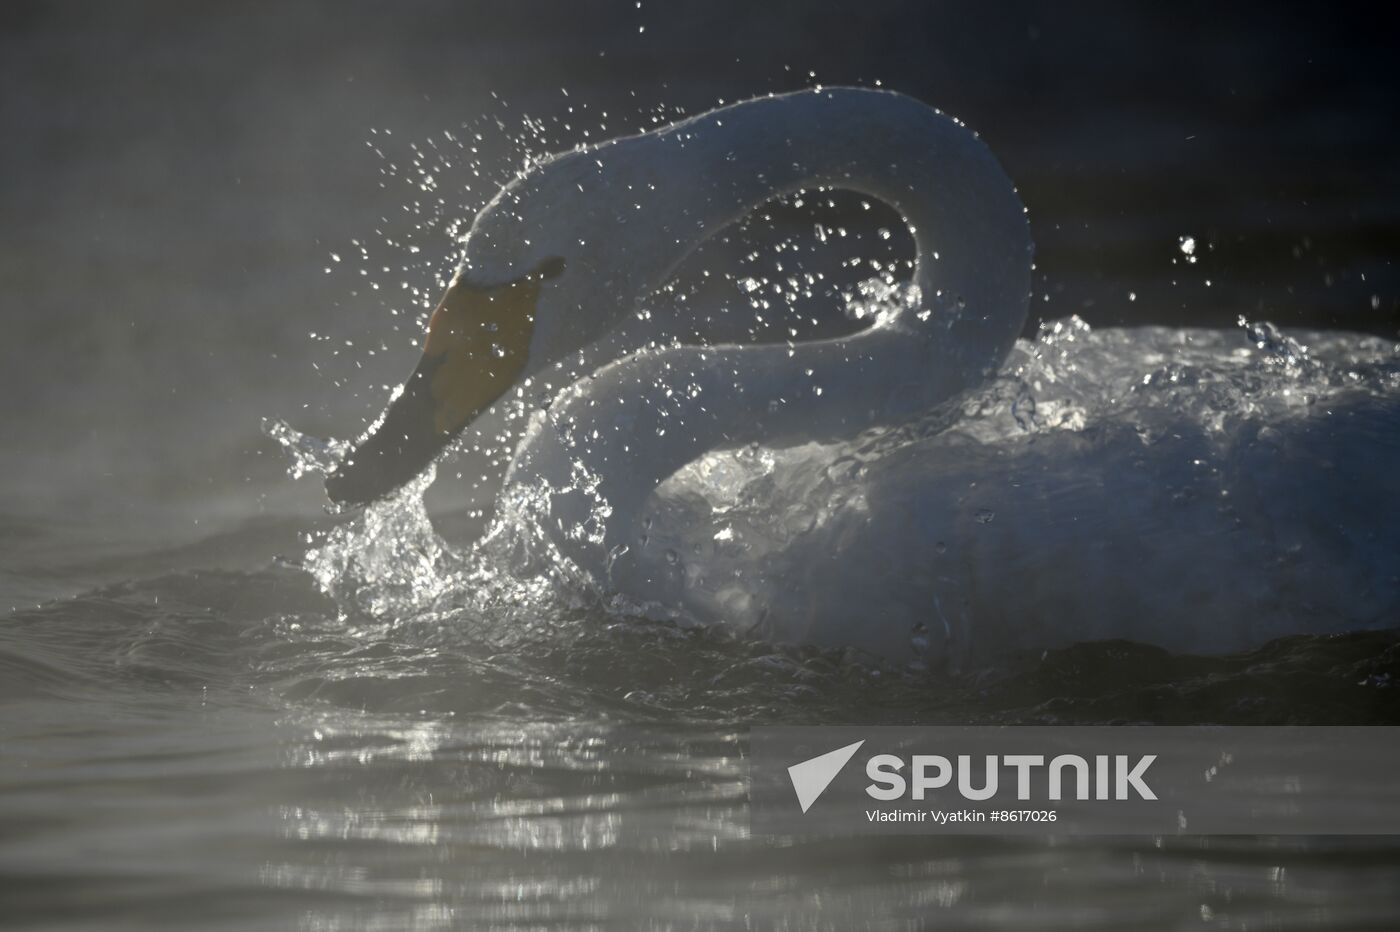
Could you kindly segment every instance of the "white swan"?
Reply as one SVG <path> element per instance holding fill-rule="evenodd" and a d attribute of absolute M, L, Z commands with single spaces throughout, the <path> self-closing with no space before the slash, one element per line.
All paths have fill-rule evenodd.
<path fill-rule="evenodd" d="M 1014 188 L 986 147 L 961 124 L 897 93 L 829 88 L 750 100 L 651 132 L 556 156 L 509 184 L 475 219 L 459 270 L 430 323 L 421 362 L 378 424 L 326 481 L 333 500 L 367 502 L 406 482 L 507 390 L 523 384 L 541 396 L 567 385 L 515 453 L 503 496 L 531 503 L 554 551 L 600 588 L 664 610 L 733 624 L 780 640 L 856 646 L 900 660 L 916 649 L 958 657 L 983 649 L 1050 645 L 1087 637 L 1127 637 L 1182 648 L 1230 649 L 1293 630 L 1395 622 L 1400 590 L 1393 566 L 1395 532 L 1355 512 L 1357 546 L 1320 567 L 1280 571 L 1272 528 L 1285 514 L 1240 523 L 1237 506 L 1161 507 L 1181 490 L 1172 481 L 1183 451 L 1171 450 L 1169 467 L 1153 468 L 1152 453 L 1091 450 L 1081 437 L 961 456 L 938 436 L 874 461 L 859 483 L 858 503 L 833 502 L 821 532 L 795 535 L 783 545 L 695 552 L 665 545 L 685 531 L 648 524 L 667 509 L 653 493 L 678 470 L 717 447 L 839 441 L 871 428 L 907 422 L 990 379 L 1014 347 L 1028 311 L 1032 246 L 1025 212 Z M 785 345 L 672 346 L 629 355 L 588 375 L 578 353 L 636 311 L 699 243 L 776 195 L 819 186 L 850 188 L 887 202 L 903 215 L 916 241 L 912 299 L 892 305 L 861 332 L 841 338 Z M 1394 436 L 1383 421 L 1325 438 L 1333 447 Z M 1270 459 L 1264 451 L 1250 481 L 1267 485 Z M 808 491 L 842 498 L 830 481 Z M 1369 473 L 1341 481 L 1385 485 Z"/>

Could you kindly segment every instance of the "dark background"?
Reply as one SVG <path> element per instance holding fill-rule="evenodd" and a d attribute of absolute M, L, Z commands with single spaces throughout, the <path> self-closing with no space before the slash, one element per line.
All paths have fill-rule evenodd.
<path fill-rule="evenodd" d="M 313 431 L 353 436 L 413 363 L 411 315 L 450 263 L 449 221 L 468 218 L 518 163 L 521 113 L 543 120 L 550 147 L 648 127 L 653 114 L 695 113 L 723 101 L 814 84 L 883 84 L 958 114 L 989 141 L 1029 205 L 1039 254 L 1033 321 L 1076 313 L 1095 325 L 1233 325 L 1240 313 L 1285 325 L 1365 330 L 1393 337 L 1400 326 L 1400 174 L 1396 168 L 1394 33 L 1360 11 L 1315 4 L 1291 10 L 1256 4 L 777 2 L 426 2 L 412 3 L 3 3 L 0 11 L 0 308 L 0 511 L 149 522 L 157 511 L 192 531 L 255 509 L 318 508 L 318 489 L 281 480 L 282 459 L 258 431 L 261 416 L 280 416 Z M 1198 263 L 1187 265 L 1177 245 L 1184 234 L 1200 242 Z M 420 151 L 438 186 L 425 192 L 413 161 Z M 477 146 L 476 168 L 442 133 Z"/>

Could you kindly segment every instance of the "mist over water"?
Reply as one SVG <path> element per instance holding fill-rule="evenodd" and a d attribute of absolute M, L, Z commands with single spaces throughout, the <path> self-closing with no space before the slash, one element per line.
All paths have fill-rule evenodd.
<path fill-rule="evenodd" d="M 1255 507 L 1291 515 L 1300 501 L 1344 524 L 1382 520 L 1400 498 L 1385 471 L 1395 461 L 1398 301 L 1393 49 L 1372 25 L 1337 17 L 1173 4 L 1172 12 L 865 5 L 723 5 L 704 12 L 620 5 L 427 5 L 401 17 L 370 6 L 10 5 L 0 14 L 0 115 L 22 130 L 0 151 L 0 916 L 22 928 L 1390 928 L 1400 912 L 1399 850 L 1389 838 L 926 839 L 767 842 L 747 837 L 744 725 L 913 722 L 1395 723 L 1400 640 L 1383 618 L 1333 618 L 1335 634 L 1261 637 L 1262 646 L 1212 656 L 1137 642 L 1076 639 L 994 657 L 929 657 L 926 634 L 910 624 L 908 657 L 898 663 L 849 649 L 775 644 L 745 626 L 697 625 L 684 612 L 604 598 L 568 571 L 517 564 L 518 547 L 483 545 L 497 484 L 528 411 L 507 411 L 395 500 L 358 514 L 328 515 L 315 473 L 292 481 L 287 448 L 322 466 L 353 438 L 412 367 L 426 303 L 436 300 L 454 258 L 453 234 L 529 157 L 696 113 L 720 100 L 823 82 L 892 86 L 946 109 L 981 132 L 1021 190 L 1038 247 L 1032 322 L 1001 376 L 957 408 L 840 446 L 718 452 L 684 470 L 664 487 L 651 514 L 659 560 L 705 563 L 712 587 L 693 598 L 721 599 L 726 542 L 778 549 L 797 520 L 878 479 L 936 461 L 947 479 L 1018 480 L 1007 457 L 1085 445 L 1130 461 L 1135 450 L 1185 432 L 1210 471 L 1268 468 L 1277 431 L 1323 405 L 1367 426 L 1372 455 L 1353 458 L 1373 489 L 1329 506 L 1304 486 Z M 904 277 L 911 244 L 892 211 L 839 192 L 815 192 L 773 204 L 687 262 L 636 329 L 663 339 L 777 341 L 850 331 L 842 307 L 869 276 Z M 1006 498 L 965 503 L 994 532 L 1015 525 Z M 1337 452 L 1324 430 L 1295 437 L 1284 453 Z M 1053 567 L 1020 566 L 1007 579 L 1047 579 Z"/>

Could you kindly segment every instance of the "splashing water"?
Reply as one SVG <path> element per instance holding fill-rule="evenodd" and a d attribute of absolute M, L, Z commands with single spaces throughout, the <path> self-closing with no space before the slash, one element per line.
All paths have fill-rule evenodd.
<path fill-rule="evenodd" d="M 305 566 L 323 592 L 332 597 L 345 611 L 350 606 L 359 614 L 381 619 L 430 612 L 440 601 L 462 587 L 463 562 L 433 530 L 422 495 L 435 479 L 436 469 L 431 467 L 385 500 L 372 504 L 355 521 L 338 526 L 305 555 Z"/>
<path fill-rule="evenodd" d="M 586 605 L 616 617 L 641 616 L 687 622 L 722 616 L 732 630 L 763 636 L 763 619 L 800 585 L 779 570 L 818 542 L 839 554 L 845 572 L 875 592 L 900 583 L 883 579 L 875 556 L 840 549 L 870 513 L 869 492 L 886 484 L 931 483 L 930 463 L 944 476 L 963 475 L 948 464 L 976 463 L 977 486 L 995 490 L 1013 458 L 1058 435 L 1095 448 L 1103 461 L 1133 460 L 1166 438 L 1192 437 L 1191 455 L 1178 470 L 1184 489 L 1194 474 L 1235 468 L 1237 438 L 1246 433 L 1267 446 L 1292 422 L 1327 404 L 1373 404 L 1393 411 L 1400 396 L 1400 353 L 1385 340 L 1340 333 L 1287 335 L 1269 323 L 1240 320 L 1241 332 L 1144 328 L 1095 331 L 1076 317 L 1044 324 L 1035 340 L 1019 342 L 997 378 L 936 411 L 838 443 L 711 451 L 664 481 L 642 519 L 640 554 L 657 582 L 624 598 L 568 561 L 552 543 L 551 524 L 566 521 L 565 533 L 600 544 L 611 509 L 597 494 L 598 479 L 579 464 L 570 490 L 516 487 L 498 503 L 497 517 L 484 537 L 466 549 L 455 549 L 437 536 L 421 499 L 432 472 L 332 530 L 306 554 L 305 568 L 345 612 L 398 624 L 406 618 L 440 619 L 452 607 L 472 606 L 476 623 L 499 634 L 525 619 L 554 621 Z M 310 439 L 281 423 L 268 430 L 292 455 L 292 475 L 328 469 L 347 445 Z M 856 290 L 846 304 L 851 319 L 882 319 L 889 309 L 912 299 L 907 289 L 878 279 Z M 980 494 L 970 514 L 979 526 L 1015 526 L 1016 509 Z M 572 491 L 584 504 L 566 517 L 550 512 L 561 491 Z M 921 617 L 911 619 L 911 656 L 916 662 L 928 637 Z M 952 488 L 925 493 L 962 498 L 967 492 Z M 1053 575 L 1053 564 L 1023 570 Z M 949 633 L 968 623 L 943 619 Z M 894 539 L 891 549 L 923 545 Z"/>
<path fill-rule="evenodd" d="M 426 611 L 455 587 L 462 561 L 434 531 L 422 496 L 437 476 L 435 467 L 430 467 L 390 497 L 373 504 L 351 520 L 331 529 L 305 553 L 302 566 L 321 590 L 340 606 L 342 618 L 351 615 L 382 619 Z M 264 420 L 264 433 L 281 444 L 291 460 L 288 473 L 292 478 L 329 473 L 353 445 L 345 441 L 319 439 L 297 431 L 282 420 Z"/>
<path fill-rule="evenodd" d="M 291 479 L 299 479 L 309 474 L 327 474 L 350 450 L 353 445 L 345 441 L 318 438 L 298 431 L 282 420 L 265 418 L 262 423 L 263 433 L 279 443 L 291 461 L 288 470 Z"/>
<path fill-rule="evenodd" d="M 547 529 L 561 519 L 550 510 L 564 491 L 584 503 L 565 535 L 601 547 L 612 508 L 598 492 L 601 481 L 582 463 L 576 463 L 569 489 L 553 489 L 540 485 L 512 487 L 497 504 L 497 517 L 483 537 L 465 550 L 454 549 L 435 531 L 422 498 L 437 474 L 433 466 L 404 487 L 324 534 L 304 555 L 302 566 L 321 590 L 339 604 L 343 617 L 378 618 L 395 625 L 407 618 L 429 621 L 468 604 L 487 617 L 528 607 L 548 615 L 605 602 L 613 612 L 625 616 L 651 613 L 682 621 L 686 616 L 656 603 L 636 602 L 608 591 L 606 581 L 595 579 L 559 551 Z M 348 441 L 312 437 L 277 419 L 264 420 L 264 433 L 282 446 L 290 460 L 288 472 L 293 479 L 329 473 L 354 445 Z M 895 283 L 892 269 L 843 295 L 848 319 L 883 324 L 899 308 L 915 305 L 921 297 L 916 286 Z M 716 500 L 748 482 L 724 455 L 699 461 Z M 524 435 L 543 426 L 542 411 L 528 417 Z M 761 286 L 757 281 L 741 280 L 738 287 L 749 292 Z M 770 456 L 754 446 L 751 454 Z"/>

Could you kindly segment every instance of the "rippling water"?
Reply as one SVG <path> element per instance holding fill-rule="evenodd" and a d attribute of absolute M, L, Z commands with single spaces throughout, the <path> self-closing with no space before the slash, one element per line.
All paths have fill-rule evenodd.
<path fill-rule="evenodd" d="M 611 924 L 699 927 L 886 928 L 915 926 L 1123 928 L 1136 925 L 1188 925 L 1212 918 L 1227 928 L 1387 926 L 1400 910 L 1400 849 L 1390 839 L 875 839 L 773 843 L 745 837 L 744 722 L 1073 721 L 1393 722 L 1399 712 L 1391 680 L 1400 673 L 1400 638 L 1391 632 L 1280 641 L 1252 654 L 1204 660 L 1126 644 L 1088 645 L 945 678 L 873 669 L 822 653 L 786 653 L 700 631 L 599 617 L 559 620 L 567 641 L 542 636 L 503 655 L 461 633 L 474 619 L 448 615 L 438 624 L 366 624 L 343 618 L 299 571 L 272 567 L 256 572 L 197 571 L 108 587 L 8 618 L 0 648 L 5 706 L 0 787 L 5 914 L 13 920 L 43 916 L 47 927 L 188 927 L 193 915 L 205 928 L 549 926 L 586 928 Z"/>
<path fill-rule="evenodd" d="M 218 928 L 864 928 L 1393 927 L 1400 914 L 1400 845 L 1387 838 L 1153 838 L 764 840 L 747 837 L 744 726 L 755 723 L 1064 722 L 1392 723 L 1400 719 L 1400 631 L 1285 637 L 1246 653 L 1200 657 L 1118 640 L 1019 653 L 960 669 L 892 665 L 843 649 L 778 647 L 720 629 L 657 620 L 509 573 L 477 551 L 449 546 L 430 528 L 415 489 L 394 503 L 340 522 L 266 518 L 173 552 L 45 521 L 8 519 L 0 527 L 10 585 L 43 604 L 13 611 L 0 628 L 0 869 L 0 908 L 10 921 L 49 928 Z M 1221 389 L 1190 414 L 1277 417 L 1285 385 L 1314 398 L 1357 384 L 1380 398 L 1395 390 L 1395 348 L 1379 340 L 1315 335 L 1310 355 L 1296 341 L 1258 326 L 1150 366 L 1165 332 L 1096 335 L 1070 321 L 1020 349 L 1005 377 L 962 411 L 962 443 L 1003 443 L 1016 436 L 1083 429 L 1108 417 L 1112 386 L 1072 378 L 1090 361 L 1131 356 L 1139 385 Z M 876 463 L 945 434 L 868 440 L 866 457 Z M 1140 400 L 1113 407 L 1145 423 Z"/>

